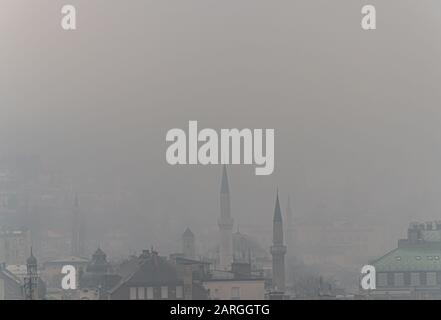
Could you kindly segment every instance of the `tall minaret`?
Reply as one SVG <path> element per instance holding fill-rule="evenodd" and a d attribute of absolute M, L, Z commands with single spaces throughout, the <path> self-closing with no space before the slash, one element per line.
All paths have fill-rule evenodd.
<path fill-rule="evenodd" d="M 85 257 L 85 227 L 84 218 L 80 211 L 78 195 L 76 193 L 75 196 L 74 205 L 72 213 L 72 227 L 71 250 L 71 255 L 79 257 Z"/>
<path fill-rule="evenodd" d="M 231 217 L 230 200 L 229 189 L 227 173 L 225 164 L 223 168 L 221 187 L 220 198 L 220 218 L 218 219 L 218 223 L 220 235 L 219 258 L 219 266 L 221 270 L 230 270 L 233 259 L 233 238 L 232 231 L 234 219 Z"/>
<path fill-rule="evenodd" d="M 288 196 L 287 204 L 286 209 L 286 219 L 287 217 L 286 226 L 286 242 L 289 253 L 288 255 L 292 255 L 293 254 L 293 250 L 292 249 L 294 246 L 294 240 L 293 219 L 293 214 L 291 208 L 290 200 L 290 196 Z"/>
<path fill-rule="evenodd" d="M 273 245 L 271 248 L 272 259 L 273 287 L 274 290 L 280 292 L 285 292 L 285 261 L 286 247 L 283 240 L 283 223 L 281 211 L 279 202 L 278 191 L 277 193 L 276 202 L 274 215 L 273 222 Z"/>

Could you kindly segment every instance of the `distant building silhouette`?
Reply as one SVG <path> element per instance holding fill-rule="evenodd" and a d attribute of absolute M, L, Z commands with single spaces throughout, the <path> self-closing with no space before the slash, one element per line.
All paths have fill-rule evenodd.
<path fill-rule="evenodd" d="M 79 205 L 79 201 L 78 196 L 76 193 L 72 213 L 72 225 L 71 252 L 72 256 L 83 257 L 85 256 L 85 223 L 84 216 L 81 211 Z"/>
<path fill-rule="evenodd" d="M 154 251 L 144 250 L 139 257 L 131 257 L 131 259 L 124 262 L 120 265 L 117 273 L 121 276 L 122 280 L 110 291 L 110 300 L 151 300 L 202 299 L 206 299 L 206 291 L 202 286 L 194 282 L 190 272 L 183 275 L 178 272 L 178 268 L 171 262 Z"/>
<path fill-rule="evenodd" d="M 38 287 L 39 281 L 38 268 L 37 259 L 34 257 L 31 246 L 31 252 L 26 264 L 27 268 L 27 273 L 24 279 L 24 295 L 26 300 L 38 300 Z"/>
<path fill-rule="evenodd" d="M 62 268 L 66 265 L 72 265 L 75 269 L 77 275 L 80 275 L 82 271 L 86 268 L 89 262 L 88 259 L 75 256 L 70 256 L 66 257 L 63 257 L 45 262 L 43 263 L 42 276 L 48 288 L 60 290 L 61 288 L 61 283 L 64 276 L 61 272 Z M 77 287 L 79 281 L 78 281 L 80 277 L 77 277 Z"/>
<path fill-rule="evenodd" d="M 418 223 L 411 223 L 408 230 L 406 239 L 399 239 L 397 247 L 374 261 L 369 263 L 375 267 L 376 290 L 361 290 L 363 294 L 369 295 L 371 298 L 384 299 L 441 299 L 441 221 L 434 222 Z"/>
<path fill-rule="evenodd" d="M 0 230 L 0 263 L 4 263 L 7 265 L 24 265 L 30 249 L 30 231 L 26 229 L 13 229 L 8 228 Z"/>
<path fill-rule="evenodd" d="M 182 252 L 184 257 L 192 259 L 196 257 L 195 241 L 195 237 L 192 231 L 188 228 L 186 228 L 186 229 L 182 236 L 182 247 L 183 245 Z"/>
<path fill-rule="evenodd" d="M 284 244 L 283 227 L 283 223 L 281 211 L 280 206 L 278 193 L 277 192 L 276 200 L 274 216 L 273 221 L 273 246 L 271 247 L 272 261 L 272 269 L 273 277 L 272 281 L 273 285 L 273 290 L 279 292 L 283 293 L 285 290 L 285 255 L 287 250 Z"/>
<path fill-rule="evenodd" d="M 117 275 L 107 260 L 106 255 L 99 247 L 94 253 L 84 272 L 80 272 L 80 277 L 81 299 L 85 300 L 88 299 L 94 299 L 107 300 L 109 297 L 109 291 L 121 280 L 121 276 Z M 91 296 L 90 292 L 94 292 Z"/>
<path fill-rule="evenodd" d="M 219 260 L 219 266 L 221 270 L 230 270 L 233 259 L 233 234 L 232 232 L 234 220 L 231 216 L 230 195 L 229 190 L 229 186 L 226 168 L 225 164 L 223 167 L 221 187 L 220 196 L 220 216 L 218 220 L 218 223 L 220 235 Z"/>

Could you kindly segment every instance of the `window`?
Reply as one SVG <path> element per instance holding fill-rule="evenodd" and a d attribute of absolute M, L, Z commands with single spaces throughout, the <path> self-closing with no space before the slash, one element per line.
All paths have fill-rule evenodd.
<path fill-rule="evenodd" d="M 137 291 L 136 289 L 138 288 L 134 287 L 130 287 L 129 298 L 130 300 L 134 300 L 137 299 Z"/>
<path fill-rule="evenodd" d="M 181 286 L 177 286 L 176 289 L 176 298 L 178 299 L 182 299 L 183 297 L 183 287 Z"/>
<path fill-rule="evenodd" d="M 153 287 L 147 287 L 147 299 L 151 300 L 152 299 L 154 298 L 153 289 Z"/>
<path fill-rule="evenodd" d="M 410 286 L 410 272 L 405 272 L 404 275 L 404 282 L 405 286 Z"/>
<path fill-rule="evenodd" d="M 240 298 L 240 288 L 238 287 L 232 287 L 231 290 L 231 299 L 234 300 L 239 300 Z"/>
<path fill-rule="evenodd" d="M 437 277 L 436 272 L 428 272 L 426 275 L 426 282 L 428 286 L 436 286 L 437 284 Z"/>
<path fill-rule="evenodd" d="M 394 273 L 392 272 L 388 272 L 387 275 L 387 285 L 390 286 L 394 286 Z"/>
<path fill-rule="evenodd" d="M 162 286 L 161 289 L 161 299 L 168 299 L 168 287 L 166 286 Z"/>
<path fill-rule="evenodd" d="M 219 289 L 217 288 L 215 288 L 214 292 L 214 296 L 212 297 L 216 300 L 219 300 Z"/>
<path fill-rule="evenodd" d="M 420 284 L 420 274 L 416 272 L 412 272 L 411 274 L 410 281 L 410 286 L 419 286 Z"/>
<path fill-rule="evenodd" d="M 383 287 L 385 287 L 387 284 L 387 273 L 379 273 L 378 276 L 378 286 Z"/>
<path fill-rule="evenodd" d="M 427 274 L 425 272 L 421 272 L 420 275 L 420 285 L 424 285 L 423 286 L 427 285 Z"/>
<path fill-rule="evenodd" d="M 143 287 L 138 287 L 138 299 L 144 300 L 145 298 L 145 288 Z"/>
<path fill-rule="evenodd" d="M 405 286 L 404 285 L 404 273 L 395 273 L 394 276 L 394 286 L 399 287 Z"/>

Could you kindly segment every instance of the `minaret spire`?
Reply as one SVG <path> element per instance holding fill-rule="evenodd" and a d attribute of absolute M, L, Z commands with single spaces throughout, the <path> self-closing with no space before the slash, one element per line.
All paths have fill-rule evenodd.
<path fill-rule="evenodd" d="M 229 270 L 233 261 L 233 239 L 232 230 L 234 221 L 231 216 L 230 199 L 229 186 L 226 166 L 223 164 L 220 197 L 220 216 L 218 220 L 218 223 L 220 235 L 219 256 L 219 265 L 222 270 Z"/>
<path fill-rule="evenodd" d="M 221 194 L 229 194 L 229 187 L 228 178 L 227 174 L 226 165 L 223 165 L 222 175 L 221 188 Z"/>
<path fill-rule="evenodd" d="M 273 221 L 273 245 L 271 248 L 272 259 L 273 285 L 273 289 L 278 292 L 285 292 L 285 262 L 286 246 L 284 245 L 283 230 L 283 222 L 279 199 L 278 191 L 277 191 L 275 207 Z"/>
<path fill-rule="evenodd" d="M 277 189 L 276 197 L 276 201 L 274 215 L 274 222 L 278 221 L 283 222 L 282 219 L 283 221 L 281 213 L 279 198 L 278 191 Z"/>

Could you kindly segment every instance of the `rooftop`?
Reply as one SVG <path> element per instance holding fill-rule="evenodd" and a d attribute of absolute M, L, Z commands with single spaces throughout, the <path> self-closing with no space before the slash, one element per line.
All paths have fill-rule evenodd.
<path fill-rule="evenodd" d="M 425 242 L 427 243 L 413 244 L 409 244 L 393 250 L 371 264 L 376 268 L 376 271 L 427 271 L 441 271 L 441 243 L 435 243 Z"/>
<path fill-rule="evenodd" d="M 438 221 L 434 223 L 428 222 L 424 224 L 411 223 L 408 230 L 408 238 L 399 240 L 398 247 L 371 263 L 376 269 L 376 271 L 400 271 L 404 272 L 409 271 L 441 271 L 441 225 Z"/>

